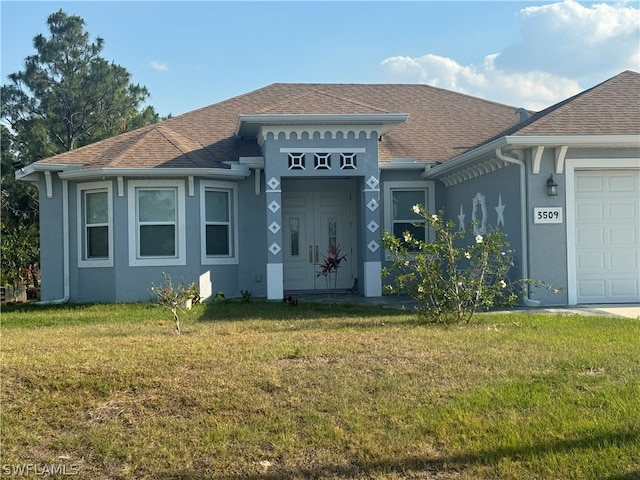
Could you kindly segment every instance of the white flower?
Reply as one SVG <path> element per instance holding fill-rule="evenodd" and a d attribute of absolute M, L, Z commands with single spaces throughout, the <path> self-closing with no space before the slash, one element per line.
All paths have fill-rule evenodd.
<path fill-rule="evenodd" d="M 477 235 L 475 238 L 476 243 L 482 243 L 483 241 L 483 236 L 481 235 Z"/>
<path fill-rule="evenodd" d="M 465 252 L 464 256 L 465 256 L 466 259 L 470 259 L 471 258 L 471 254 L 469 252 Z"/>
<path fill-rule="evenodd" d="M 419 214 L 420 212 L 420 207 L 417 203 L 416 205 L 413 205 L 412 209 L 414 213 Z"/>
<path fill-rule="evenodd" d="M 437 214 L 433 214 L 432 217 L 433 220 L 436 221 L 438 220 L 438 216 Z"/>
<path fill-rule="evenodd" d="M 507 285 L 505 281 L 504 280 L 500 280 L 502 281 L 498 282 L 498 286 L 499 284 L 501 288 L 505 288 Z"/>
<path fill-rule="evenodd" d="M 411 238 L 410 234 L 406 233 L 402 235 L 404 236 L 403 237 L 405 242 L 409 242 L 411 239 Z"/>
<path fill-rule="evenodd" d="M 425 291 L 424 287 L 421 285 L 419 285 L 417 289 L 418 292 L 420 293 L 424 293 Z"/>

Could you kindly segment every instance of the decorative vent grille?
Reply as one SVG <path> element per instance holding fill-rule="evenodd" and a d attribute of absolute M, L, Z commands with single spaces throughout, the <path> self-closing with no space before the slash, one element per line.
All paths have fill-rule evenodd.
<path fill-rule="evenodd" d="M 288 153 L 288 166 L 289 170 L 305 170 L 305 153 Z"/>
<path fill-rule="evenodd" d="M 342 153 L 340 156 L 340 168 L 343 169 L 356 169 L 356 154 L 354 153 Z"/>
<path fill-rule="evenodd" d="M 315 167 L 314 167 L 316 170 L 321 169 L 329 169 L 331 168 L 330 163 L 330 154 L 328 153 L 315 153 L 314 156 L 314 161 Z"/>

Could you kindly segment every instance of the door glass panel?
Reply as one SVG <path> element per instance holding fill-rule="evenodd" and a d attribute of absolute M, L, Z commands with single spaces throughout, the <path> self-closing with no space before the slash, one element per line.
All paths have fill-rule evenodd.
<path fill-rule="evenodd" d="M 289 222 L 290 238 L 290 256 L 299 256 L 299 227 L 300 223 L 298 218 L 290 218 Z"/>
<path fill-rule="evenodd" d="M 331 248 L 331 246 L 336 246 L 337 242 L 337 218 L 335 217 L 329 217 L 328 220 L 328 244 Z"/>

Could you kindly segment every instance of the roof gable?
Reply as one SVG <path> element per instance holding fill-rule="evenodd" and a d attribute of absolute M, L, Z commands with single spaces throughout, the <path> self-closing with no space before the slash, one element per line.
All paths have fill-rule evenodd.
<path fill-rule="evenodd" d="M 533 115 L 530 119 L 507 134 L 533 136 L 602 135 L 629 135 L 640 134 L 640 74 L 632 71 L 626 71 L 594 87 Z"/>

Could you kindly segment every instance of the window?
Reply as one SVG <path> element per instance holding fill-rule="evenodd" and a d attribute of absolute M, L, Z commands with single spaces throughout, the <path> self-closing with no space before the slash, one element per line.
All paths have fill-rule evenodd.
<path fill-rule="evenodd" d="M 100 182 L 79 184 L 77 200 L 78 210 L 78 267 L 113 267 L 112 212 L 112 199 L 111 182 Z"/>
<path fill-rule="evenodd" d="M 202 226 L 201 241 L 202 247 L 201 264 L 230 264 L 238 262 L 237 229 L 237 190 L 235 184 L 226 182 L 201 181 L 201 222 Z"/>
<path fill-rule="evenodd" d="M 184 195 L 184 181 L 162 180 L 152 181 L 129 181 L 129 213 L 130 265 L 134 266 L 151 265 L 184 265 L 186 261 Z"/>
<path fill-rule="evenodd" d="M 420 216 L 413 212 L 413 206 L 418 204 L 425 205 L 425 190 L 394 190 L 392 193 L 392 232 L 395 237 L 401 238 L 405 232 L 409 232 L 417 240 L 423 241 L 426 240 L 425 229 L 425 220 Z"/>
<path fill-rule="evenodd" d="M 435 203 L 434 190 L 432 186 L 432 182 L 422 181 L 417 181 L 413 182 L 385 182 L 385 228 L 395 236 L 399 238 L 403 237 L 404 232 L 410 232 L 417 240 L 429 241 L 429 233 L 424 219 L 413 212 L 413 206 L 417 204 L 424 205 L 426 209 L 430 211 L 433 207 Z"/>

